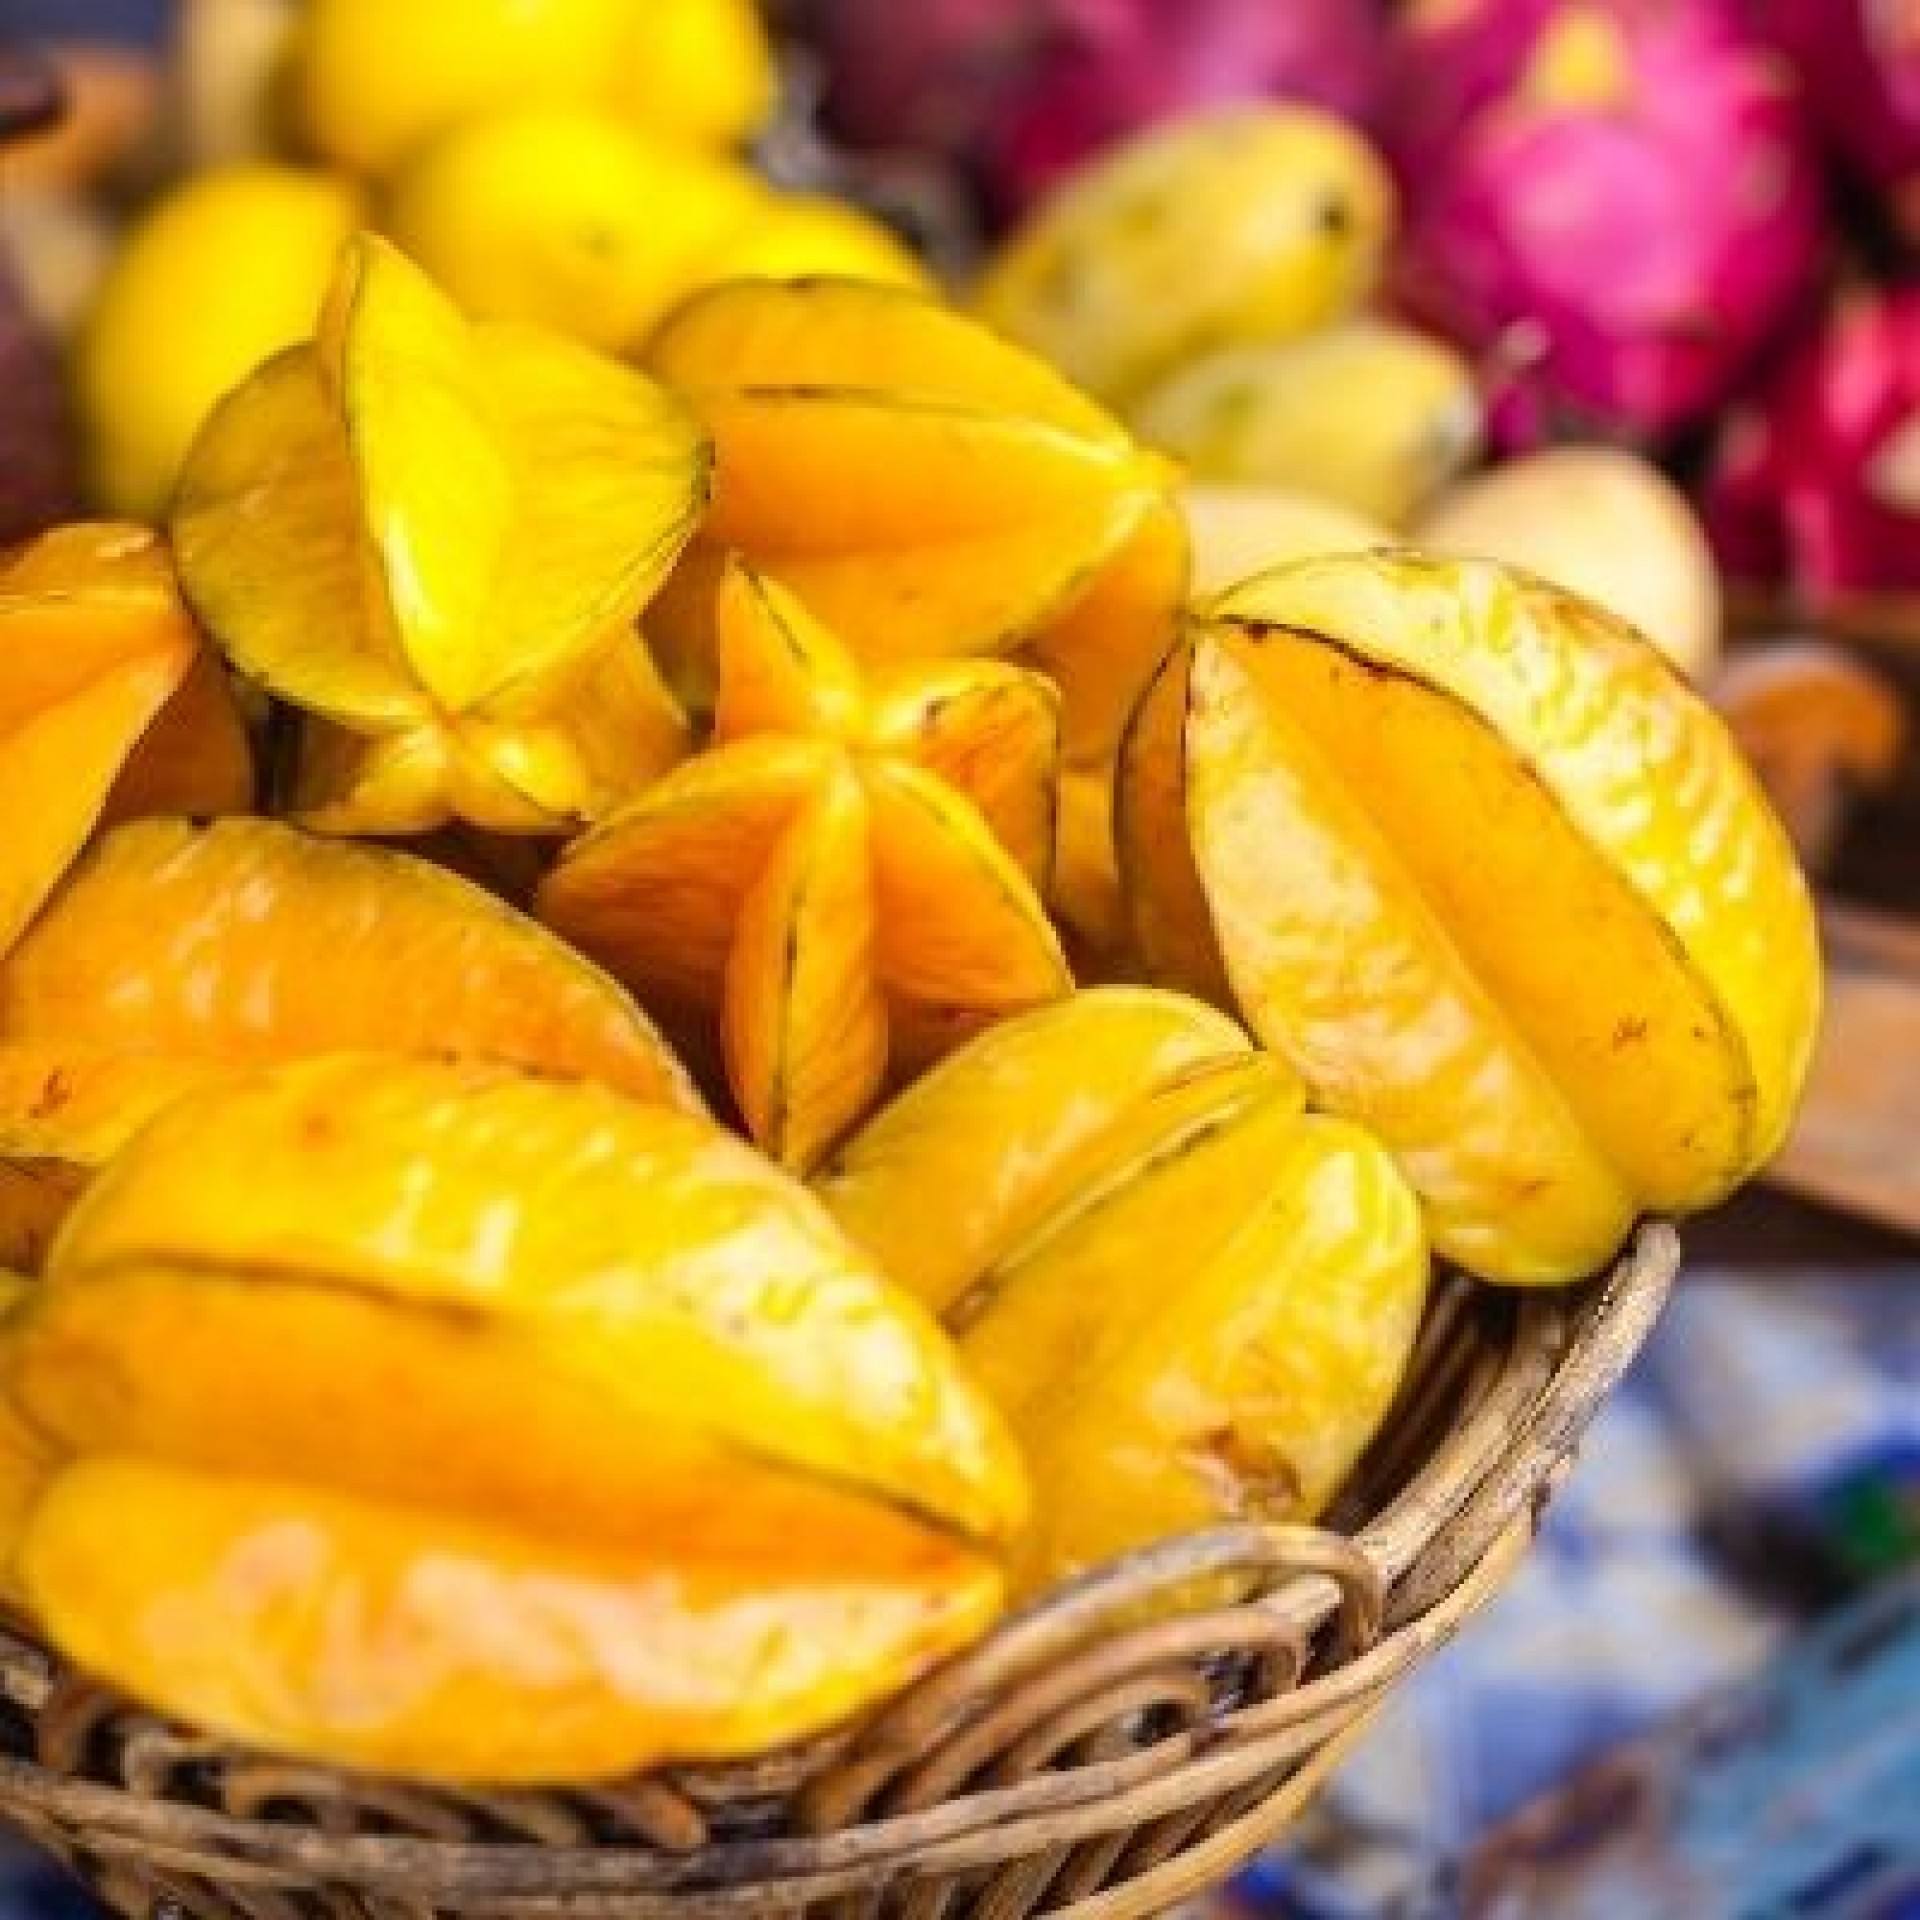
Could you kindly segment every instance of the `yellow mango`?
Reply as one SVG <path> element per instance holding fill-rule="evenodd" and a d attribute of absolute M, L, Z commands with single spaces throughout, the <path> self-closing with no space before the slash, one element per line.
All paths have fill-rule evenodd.
<path fill-rule="evenodd" d="M 715 495 L 702 546 L 737 550 L 800 598 L 865 660 L 1008 652 L 1081 594 L 1136 526 L 1143 502 L 1165 489 L 1162 465 L 1139 452 L 1116 422 L 1045 367 L 966 318 L 899 287 L 834 281 L 734 283 L 697 296 L 662 328 L 647 359 L 653 373 L 688 400 L 718 449 Z M 669 598 L 657 612 L 680 623 L 679 645 L 700 613 Z"/>
<path fill-rule="evenodd" d="M 1178 458 L 1201 481 L 1306 494 L 1395 527 L 1403 524 L 1458 476 L 1479 450 L 1482 418 L 1474 371 L 1457 351 L 1435 339 L 1392 321 L 1365 316 L 1299 339 L 1236 344 L 1187 360 L 1132 400 L 1126 417 L 1144 441 Z"/>
<path fill-rule="evenodd" d="M 355 756 L 335 741 L 309 795 L 331 831 L 418 832 L 458 817 L 500 832 L 557 832 L 635 791 L 685 752 L 684 723 L 647 663 L 633 658 L 633 624 L 695 527 L 708 485 L 706 443 L 685 410 L 646 379 L 561 340 L 509 324 L 470 325 L 394 248 L 364 235 L 345 251 L 316 343 L 281 355 L 226 400 L 194 447 L 175 508 L 174 533 L 188 595 L 238 668 L 282 699 L 366 743 Z M 596 717 L 608 673 L 617 673 L 630 724 L 612 728 Z"/>
<path fill-rule="evenodd" d="M 1687 1213 L 1716 1203 L 1771 1156 L 1792 1116 L 1818 1015 L 1819 959 L 1807 894 L 1784 837 L 1720 723 L 1640 638 L 1599 611 L 1496 565 L 1381 553 L 1310 560 L 1248 582 L 1217 601 L 1142 708 L 1123 771 L 1122 852 L 1141 910 L 1142 947 L 1184 976 L 1212 949 L 1254 1030 L 1299 1068 L 1318 1104 L 1370 1123 L 1402 1159 L 1442 1251 L 1484 1277 L 1525 1284 L 1569 1280 L 1605 1264 L 1640 1212 Z"/>
<path fill-rule="evenodd" d="M 1168 1533 L 1236 1519 L 1311 1519 L 1339 1487 L 1384 1418 L 1410 1354 L 1424 1300 L 1428 1261 L 1417 1201 L 1384 1148 L 1352 1124 L 1305 1116 L 1300 1082 L 1220 1013 L 1186 997 L 1142 988 L 1102 988 L 1008 1023 L 975 1041 L 902 1095 L 841 1150 L 815 1186 L 842 1226 L 956 1329 L 971 1368 L 1019 1437 L 1035 1472 L 1037 1511 L 1020 1556 L 1025 1583 L 1038 1588 Z"/>
<path fill-rule="evenodd" d="M 0 567 L 0 856 L 0 956 L 13 946 L 102 820 L 172 807 L 212 813 L 244 808 L 252 781 L 248 751 L 227 695 L 184 608 L 163 543 L 146 528 L 102 522 L 58 528 L 13 552 Z M 182 746 L 204 749 L 182 764 Z"/>
<path fill-rule="evenodd" d="M 103 1460 L 62 1471 L 34 1509 L 21 1554 L 21 1578 L 38 1621 L 73 1658 L 137 1696 L 229 1736 L 356 1769 L 492 1787 L 612 1780 L 668 1757 L 747 1757 L 835 1724 L 977 1636 L 998 1610 L 1000 1579 L 990 1562 L 926 1530 L 869 1510 L 858 1534 L 785 1533 L 765 1559 L 661 1541 L 638 1551 L 533 1539 L 496 1524 L 431 1515 L 320 1489 Z"/>
<path fill-rule="evenodd" d="M 720 1758 L 817 1731 L 899 1685 L 985 1627 L 1000 1600 L 996 1551 L 1024 1525 L 1028 1497 L 1018 1457 L 931 1318 L 858 1253 L 807 1191 L 708 1121 L 501 1067 L 339 1054 L 181 1099 L 92 1182 L 1 1349 L 10 1393 L 61 1464 L 44 1493 L 29 1499 L 19 1561 L 35 1612 L 63 1652 L 160 1709 L 309 1758 L 483 1783 L 590 1781 L 671 1759 Z M 115 1505 L 128 1502 L 115 1577 L 98 1571 Z M 534 1739 L 523 1724 L 546 1702 L 554 1717 Z"/>
<path fill-rule="evenodd" d="M 1072 980 L 1041 899 L 1051 855 L 1059 738 L 1058 700 L 1044 680 L 1001 662 L 933 661 L 864 675 L 835 636 L 778 583 L 736 563 L 717 591 L 718 672 L 712 745 L 567 849 L 539 893 L 541 916 L 680 1026 L 719 1035 L 728 1079 L 753 1137 L 785 1165 L 808 1169 L 874 1104 L 891 1072 L 914 1071 L 992 1020 L 1062 996 Z"/>
<path fill-rule="evenodd" d="M 153 1113 L 186 1090 L 255 1067 L 322 1053 L 361 1048 L 506 1060 L 536 1070 L 602 1081 L 634 1097 L 690 1108 L 698 1100 L 665 1043 L 615 984 L 498 899 L 448 873 L 401 854 L 319 840 L 269 821 L 233 820 L 203 826 L 169 819 L 123 826 L 101 840 L 0 971 L 0 1155 L 94 1163 L 112 1153 Z"/>
<path fill-rule="evenodd" d="M 1357 309 L 1374 289 L 1393 223 L 1393 192 L 1386 169 L 1359 134 L 1331 115 L 1296 106 L 1237 106 L 1197 115 L 1136 137 L 1082 170 L 1042 204 L 990 263 L 978 293 L 979 309 L 991 324 L 1052 362 L 1094 395 L 1118 405 L 1163 373 L 1209 349 L 1239 341 L 1285 339 L 1313 332 Z"/>

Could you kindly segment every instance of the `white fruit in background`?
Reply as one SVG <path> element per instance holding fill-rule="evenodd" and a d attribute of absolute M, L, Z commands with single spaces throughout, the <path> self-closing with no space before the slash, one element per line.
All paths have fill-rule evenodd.
<path fill-rule="evenodd" d="M 1659 469 L 1635 454 L 1610 448 L 1580 447 L 1533 453 L 1462 482 L 1417 522 L 1414 542 L 1446 552 L 1494 559 L 1525 568 L 1602 604 L 1640 629 L 1691 679 L 1708 676 L 1720 652 L 1724 617 L 1719 580 L 1707 538 L 1688 500 Z"/>

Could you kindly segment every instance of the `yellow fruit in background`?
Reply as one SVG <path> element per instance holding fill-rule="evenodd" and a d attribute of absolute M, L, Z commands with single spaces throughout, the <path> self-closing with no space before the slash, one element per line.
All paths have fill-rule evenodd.
<path fill-rule="evenodd" d="M 731 160 L 663 143 L 592 107 L 518 108 L 472 120 L 434 142 L 397 176 L 385 213 L 391 236 L 473 317 L 534 321 L 608 352 L 637 347 L 672 308 L 698 287 L 733 270 L 714 266 L 764 215 L 765 191 L 747 169 Z"/>
<path fill-rule="evenodd" d="M 1494 564 L 1382 552 L 1315 559 L 1257 577 L 1212 603 L 1140 706 L 1123 755 L 1119 842 L 1141 944 L 1161 976 L 1230 992 L 1255 1032 L 1300 1071 L 1317 1105 L 1375 1128 L 1422 1196 L 1436 1247 L 1481 1277 L 1520 1284 L 1571 1281 L 1604 1266 L 1641 1213 L 1687 1214 L 1717 1203 L 1775 1153 L 1794 1114 L 1819 1016 L 1820 959 L 1810 898 L 1785 836 L 1721 722 L 1640 636 L 1596 607 Z"/>
<path fill-rule="evenodd" d="M 323 157 L 367 174 L 384 174 L 457 122 L 489 109 L 526 103 L 590 101 L 604 96 L 622 57 L 637 0 L 310 0 L 291 51 L 290 99 L 301 130 Z"/>
<path fill-rule="evenodd" d="M 663 136 L 714 146 L 744 141 L 770 117 L 777 97 L 778 78 L 772 50 L 756 0 L 638 0 L 624 52 L 615 72 L 614 103 L 637 124 Z"/>
<path fill-rule="evenodd" d="M 930 273 L 910 247 L 887 224 L 855 207 L 822 196 L 778 195 L 766 198 L 752 220 L 708 267 L 708 277 L 715 281 L 744 278 L 795 279 L 831 277 L 893 284 L 926 293 L 935 290 Z"/>
<path fill-rule="evenodd" d="M 1393 190 L 1385 167 L 1362 138 L 1333 116 L 1294 107 L 1238 107 L 1184 120 L 1135 139 L 1073 177 L 1017 231 L 984 276 L 978 302 L 988 321 L 1051 361 L 1095 395 L 1117 404 L 1195 354 L 1236 341 L 1281 339 L 1310 332 L 1354 311 L 1375 288 L 1393 220 Z"/>
<path fill-rule="evenodd" d="M 1392 530 L 1347 508 L 1310 496 L 1273 489 L 1198 484 L 1183 489 L 1181 499 L 1192 544 L 1192 594 L 1197 601 L 1274 567 L 1322 554 L 1355 551 L 1396 544 Z"/>
<path fill-rule="evenodd" d="M 75 391 L 90 485 L 98 505 L 118 514 L 152 521 L 164 512 L 186 453 L 215 404 L 274 354 L 312 336 L 340 248 L 361 222 L 361 205 L 353 186 L 332 176 L 283 165 L 244 164 L 191 177 L 162 198 L 133 228 L 109 269 L 75 346 Z"/>
<path fill-rule="evenodd" d="M 1201 480 L 1283 489 L 1311 495 L 1397 526 L 1457 476 L 1479 448 L 1482 416 L 1472 369 L 1452 347 L 1397 323 L 1364 317 L 1296 340 L 1228 346 L 1186 362 L 1140 395 L 1127 408 L 1130 423 L 1144 441 L 1180 458 Z"/>

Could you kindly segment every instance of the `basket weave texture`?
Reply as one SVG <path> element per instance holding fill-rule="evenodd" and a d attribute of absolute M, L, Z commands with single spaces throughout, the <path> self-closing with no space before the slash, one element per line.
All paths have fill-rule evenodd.
<path fill-rule="evenodd" d="M 802 1750 L 751 1766 L 671 1771 L 598 1792 L 481 1795 L 354 1777 L 252 1753 L 158 1720 L 68 1670 L 21 1629 L 0 1633 L 0 1815 L 61 1856 L 120 1912 L 159 1920 L 484 1915 L 504 1920 L 1020 1920 L 1031 1914 L 1146 1920 L 1216 1882 L 1283 1830 L 1354 1742 L 1389 1689 L 1482 1608 L 1516 1565 L 1588 1422 L 1646 1338 L 1679 1265 L 1672 1230 L 1648 1226 L 1608 1278 L 1573 1291 L 1511 1296 L 1449 1280 L 1438 1289 L 1408 1387 L 1381 1441 L 1322 1527 L 1243 1525 L 1172 1540 L 1055 1593 L 864 1723 Z"/>

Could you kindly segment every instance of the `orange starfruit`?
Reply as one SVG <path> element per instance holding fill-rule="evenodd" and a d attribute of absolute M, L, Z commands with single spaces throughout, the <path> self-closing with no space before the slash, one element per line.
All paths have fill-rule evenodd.
<path fill-rule="evenodd" d="M 719 675 L 714 744 L 566 851 L 539 895 L 542 917 L 676 1023 L 710 1029 L 717 1004 L 727 1076 L 753 1136 L 785 1164 L 807 1168 L 873 1103 L 893 1066 L 919 1066 L 988 1021 L 1065 994 L 1072 981 L 1040 897 L 1052 848 L 1058 717 L 1054 690 L 1039 677 L 1000 662 L 936 662 L 863 676 L 846 649 L 783 588 L 742 565 L 732 568 L 719 593 Z"/>

